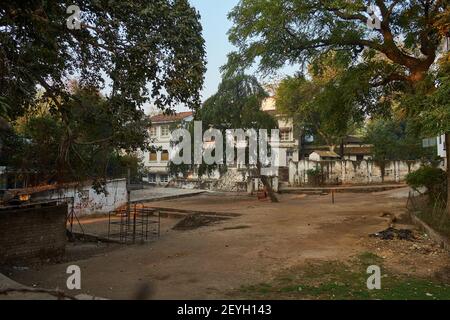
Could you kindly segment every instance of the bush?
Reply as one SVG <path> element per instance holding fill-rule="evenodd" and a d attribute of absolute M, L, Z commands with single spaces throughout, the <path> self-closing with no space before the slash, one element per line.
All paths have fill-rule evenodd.
<path fill-rule="evenodd" d="M 321 170 L 318 166 L 317 168 L 307 170 L 308 180 L 310 185 L 313 186 L 319 186 L 323 184 L 324 180 L 324 178 Z"/>
<path fill-rule="evenodd" d="M 434 202 L 441 200 L 441 201 L 446 199 L 446 185 L 447 181 L 446 172 L 442 169 L 430 166 L 424 166 L 417 170 L 407 175 L 406 181 L 410 187 L 417 191 L 420 188 L 426 187 L 426 194 L 429 195 L 430 199 Z"/>

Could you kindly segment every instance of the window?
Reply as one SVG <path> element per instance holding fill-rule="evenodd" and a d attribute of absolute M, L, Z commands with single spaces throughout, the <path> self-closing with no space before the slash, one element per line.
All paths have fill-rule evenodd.
<path fill-rule="evenodd" d="M 167 125 L 163 126 L 161 126 L 161 136 L 166 137 L 170 135 L 170 133 L 169 126 Z"/>
<path fill-rule="evenodd" d="M 168 183 L 169 178 L 168 175 L 161 175 L 160 178 L 160 182 L 163 183 Z"/>
<path fill-rule="evenodd" d="M 149 183 L 156 183 L 156 175 L 154 174 L 150 174 L 149 173 L 148 178 Z"/>
<path fill-rule="evenodd" d="M 289 130 L 282 130 L 280 133 L 280 141 L 289 141 L 290 139 L 290 135 L 291 131 Z"/>
<path fill-rule="evenodd" d="M 156 161 L 157 161 L 157 153 L 153 151 L 152 150 L 149 154 L 149 161 L 153 162 Z"/>
<path fill-rule="evenodd" d="M 161 154 L 161 161 L 169 161 L 169 152 L 167 150 L 163 150 Z"/>
<path fill-rule="evenodd" d="M 156 137 L 157 135 L 157 127 L 151 127 L 150 129 L 150 133 L 151 137 Z"/>

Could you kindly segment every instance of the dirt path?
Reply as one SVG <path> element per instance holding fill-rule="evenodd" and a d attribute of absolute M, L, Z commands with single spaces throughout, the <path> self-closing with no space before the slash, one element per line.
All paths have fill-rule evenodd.
<path fill-rule="evenodd" d="M 213 195 L 207 194 L 189 198 L 151 203 L 153 206 L 238 213 L 242 215 L 219 223 L 189 231 L 173 231 L 170 227 L 177 222 L 165 218 L 162 235 L 159 241 L 146 245 L 124 246 L 114 246 L 109 250 L 99 251 L 98 255 L 82 260 L 64 264 L 43 266 L 36 270 L 15 271 L 9 276 L 21 283 L 49 288 L 65 288 L 67 265 L 78 264 L 82 271 L 82 292 L 114 299 L 127 299 L 136 297 L 137 292 L 148 286 L 151 290 L 151 299 L 210 299 L 227 298 L 227 293 L 243 286 L 265 281 L 275 276 L 280 270 L 300 265 L 311 260 L 343 260 L 375 246 L 376 242 L 368 239 L 368 234 L 386 229 L 388 221 L 380 216 L 382 212 L 391 212 L 397 215 L 404 212 L 406 199 L 390 197 L 389 191 L 378 194 L 340 194 L 336 196 L 336 204 L 331 204 L 331 196 L 281 195 L 279 204 L 258 201 L 245 195 L 241 196 L 224 194 Z M 435 268 L 443 267 L 436 263 Z"/>

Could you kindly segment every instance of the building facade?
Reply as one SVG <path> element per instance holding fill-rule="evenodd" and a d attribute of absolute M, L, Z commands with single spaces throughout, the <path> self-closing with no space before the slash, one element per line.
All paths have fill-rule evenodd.
<path fill-rule="evenodd" d="M 446 158 L 446 150 L 445 135 L 442 135 L 437 138 L 437 142 L 438 156 L 443 157 L 441 158 Z"/>
<path fill-rule="evenodd" d="M 277 120 L 280 134 L 280 142 L 278 147 L 281 149 L 285 149 L 286 153 L 286 159 L 288 163 L 291 160 L 298 161 L 299 157 L 299 141 L 298 137 L 295 137 L 294 124 L 293 119 L 285 116 L 277 112 L 276 105 L 276 100 L 274 96 L 272 96 L 265 99 L 262 104 L 261 110 L 270 114 Z"/>
<path fill-rule="evenodd" d="M 147 173 L 147 177 L 144 177 L 143 181 L 155 185 L 167 185 L 171 179 L 168 166 L 169 162 L 169 156 L 171 132 L 176 126 L 193 120 L 193 112 L 181 112 L 173 115 L 158 115 L 151 117 L 152 125 L 150 129 L 150 134 L 152 141 L 152 145 L 154 150 L 143 152 L 144 163 Z"/>

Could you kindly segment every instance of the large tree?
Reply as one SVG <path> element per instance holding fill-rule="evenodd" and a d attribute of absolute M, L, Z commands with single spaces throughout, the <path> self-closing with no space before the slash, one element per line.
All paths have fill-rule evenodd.
<path fill-rule="evenodd" d="M 199 91 L 202 87 L 205 68 L 205 56 L 204 41 L 201 34 L 202 30 L 197 11 L 185 0 L 125 1 L 76 1 L 81 11 L 81 29 L 68 29 L 66 21 L 69 16 L 66 11 L 73 1 L 35 1 L 2 1 L 0 7 L 0 116 L 8 121 L 13 121 L 30 107 L 36 104 L 38 98 L 51 101 L 51 112 L 60 118 L 65 132 L 61 138 L 57 168 L 61 173 L 68 170 L 69 162 L 76 160 L 68 158 L 73 145 L 88 145 L 97 146 L 107 144 L 118 146 L 117 141 L 121 141 L 120 147 L 127 150 L 139 147 L 129 134 L 130 130 L 142 130 L 143 105 L 149 103 L 169 113 L 177 105 L 184 105 L 194 110 L 200 104 Z M 89 121 L 84 112 L 82 120 L 73 118 L 81 115 L 71 111 L 83 109 L 87 102 L 75 94 L 70 84 L 75 78 L 81 87 L 104 92 L 109 114 L 115 125 L 94 140 L 86 140 L 85 136 L 73 130 L 73 124 L 77 121 Z M 37 96 L 38 90 L 44 90 L 44 95 Z"/>
<path fill-rule="evenodd" d="M 58 113 L 51 113 L 52 99 L 38 104 L 27 111 L 25 115 L 17 119 L 11 128 L 2 134 L 4 144 L 0 156 L 0 163 L 23 177 L 24 185 L 30 184 L 37 185 L 59 182 L 67 182 L 91 180 L 100 191 L 106 179 L 123 176 L 127 173 L 126 164 L 132 169 L 135 177 L 137 173 L 136 161 L 132 151 L 137 149 L 146 144 L 148 137 L 148 128 L 151 122 L 143 112 L 140 118 L 126 125 L 122 125 L 119 115 L 98 91 L 87 88 L 74 87 L 72 103 L 65 104 L 69 122 L 65 124 Z M 58 165 L 61 161 L 61 141 L 65 141 L 66 133 L 68 128 L 76 142 L 69 145 L 64 159 L 65 167 L 61 169 Z M 131 156 L 126 156 L 124 151 L 128 151 Z M 107 139 L 112 135 L 113 139 Z"/>
<path fill-rule="evenodd" d="M 306 134 L 319 136 L 334 152 L 335 147 L 341 143 L 343 138 L 352 133 L 364 121 L 364 110 L 367 104 L 364 98 L 367 96 L 367 87 L 361 86 L 361 77 L 354 77 L 354 73 L 347 72 L 351 58 L 347 53 L 339 52 L 331 52 L 320 55 L 309 64 L 307 75 L 299 75 L 283 79 L 277 88 L 276 99 L 277 110 L 289 117 L 293 118 L 298 130 Z"/>
<path fill-rule="evenodd" d="M 270 135 L 270 129 L 277 129 L 277 122 L 271 115 L 261 110 L 262 101 L 269 96 L 264 89 L 259 83 L 255 77 L 242 74 L 232 77 L 223 79 L 216 93 L 204 102 L 202 106 L 197 112 L 195 116 L 196 120 L 202 121 L 203 131 L 213 128 L 221 131 L 224 138 L 223 150 L 225 150 L 226 138 L 226 130 L 230 130 L 241 129 L 245 131 L 253 129 L 259 134 L 259 129 L 266 129 Z M 261 179 L 268 192 L 273 203 L 278 201 L 274 193 L 267 177 L 261 174 L 261 170 L 264 165 L 260 160 L 259 154 L 256 154 L 257 162 L 255 166 L 249 164 L 250 155 L 248 145 L 245 150 L 246 158 L 245 163 L 249 176 L 257 177 Z M 171 165 L 173 172 L 191 170 L 195 167 L 200 175 L 209 173 L 215 170 L 222 172 L 227 171 L 227 158 L 226 152 L 223 152 L 222 164 L 215 164 L 209 165 L 204 162 L 200 166 L 191 166 L 181 165 L 177 166 Z M 235 146 L 235 156 L 237 156 L 237 146 Z"/>
<path fill-rule="evenodd" d="M 230 40 L 239 49 L 229 55 L 229 62 L 226 69 L 228 73 L 247 68 L 258 61 L 260 72 L 272 72 L 287 64 L 303 64 L 322 53 L 331 50 L 347 50 L 353 54 L 353 63 L 361 66 L 370 77 L 369 82 L 374 92 L 379 94 L 375 106 L 381 106 L 389 100 L 399 102 L 398 92 L 405 93 L 410 96 L 423 97 L 431 95 L 442 85 L 433 79 L 433 67 L 442 49 L 443 40 L 449 35 L 449 8 L 447 0 L 415 0 L 405 1 L 391 0 L 357 1 L 337 0 L 242 0 L 229 15 L 234 24 L 230 31 Z M 374 16 L 367 15 L 369 5 L 376 5 L 375 13 L 381 22 L 378 29 L 371 28 Z M 447 125 L 442 125 L 435 129 L 447 132 L 447 141 L 450 141 L 450 136 L 446 129 Z M 411 116 L 416 116 L 424 110 L 415 109 Z M 450 180 L 450 164 L 447 169 Z M 410 107 L 404 104 L 400 105 L 406 109 Z M 440 108 L 448 114 L 444 106 Z M 448 207 L 450 215 L 450 200 Z"/>

